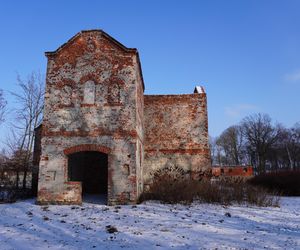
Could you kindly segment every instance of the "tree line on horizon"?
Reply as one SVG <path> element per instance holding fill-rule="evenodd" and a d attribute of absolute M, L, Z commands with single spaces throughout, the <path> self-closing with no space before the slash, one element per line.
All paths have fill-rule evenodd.
<path fill-rule="evenodd" d="M 271 117 L 267 114 L 258 113 L 245 117 L 239 124 L 231 126 L 222 132 L 221 135 L 215 138 L 210 138 L 210 144 L 212 164 L 221 166 L 232 165 L 252 165 L 256 173 L 264 173 L 268 171 L 289 170 L 300 170 L 300 122 L 295 124 L 292 128 L 287 128 L 280 124 L 273 124 Z M 10 92 L 14 102 L 13 109 L 7 111 L 7 102 L 2 90 L 0 88 L 0 127 L 8 115 L 9 117 L 7 123 L 10 131 L 6 134 L 6 138 L 1 138 L 1 142 L 7 147 L 0 152 L 0 178 L 1 176 L 1 170 L 9 168 L 17 171 L 17 188 L 19 184 L 19 172 L 23 173 L 23 189 L 26 185 L 26 180 L 27 172 L 31 170 L 34 139 L 34 129 L 41 123 L 42 119 L 44 103 L 44 92 L 45 84 L 43 76 L 39 73 L 33 72 L 24 80 L 18 74 L 16 80 L 17 90 L 14 92 Z"/>
<path fill-rule="evenodd" d="M 224 130 L 221 135 L 215 138 L 210 137 L 210 144 L 212 165 L 225 166 L 252 165 L 256 174 L 260 174 L 272 171 L 289 170 L 300 170 L 300 122 L 296 123 L 293 127 L 287 128 L 280 124 L 273 124 L 271 117 L 267 114 L 258 113 L 245 117 L 239 124 L 231 126 Z"/>

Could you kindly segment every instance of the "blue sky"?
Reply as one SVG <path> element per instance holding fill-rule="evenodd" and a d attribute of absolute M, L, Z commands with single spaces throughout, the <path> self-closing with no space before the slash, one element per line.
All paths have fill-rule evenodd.
<path fill-rule="evenodd" d="M 4 89 L 11 108 L 13 106 L 11 98 L 7 91 L 15 90 L 16 71 L 24 77 L 33 70 L 45 73 L 47 63 L 43 52 L 54 50 L 78 32 L 85 29 L 102 29 L 128 47 L 134 47 L 139 49 L 146 88 L 145 94 L 167 94 L 192 93 L 195 85 L 204 85 L 208 95 L 209 129 L 211 135 L 216 136 L 229 126 L 238 122 L 247 115 L 259 112 L 270 114 L 274 121 L 280 122 L 290 127 L 300 120 L 300 0 L 277 0 L 177 1 L 73 1 L 69 0 L 35 1 L 17 1 L 12 0 L 0 2 L 0 28 L 1 32 L 0 49 L 0 88 Z M 5 134 L 6 124 L 0 126 L 0 138 Z"/>

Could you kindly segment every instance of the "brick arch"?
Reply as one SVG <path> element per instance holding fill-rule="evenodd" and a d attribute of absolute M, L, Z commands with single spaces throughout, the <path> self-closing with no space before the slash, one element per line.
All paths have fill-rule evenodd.
<path fill-rule="evenodd" d="M 64 151 L 63 151 L 65 155 L 69 155 L 74 153 L 86 151 L 96 151 L 102 153 L 109 154 L 111 153 L 111 149 L 108 147 L 103 146 L 95 144 L 80 144 L 82 145 L 78 145 L 68 148 L 64 149 Z"/>
<path fill-rule="evenodd" d="M 113 105 L 116 104 L 120 104 L 121 102 L 121 93 L 124 88 L 125 84 L 124 81 L 114 76 L 110 78 L 104 83 L 107 85 L 107 101 L 108 103 Z"/>
<path fill-rule="evenodd" d="M 81 77 L 79 81 L 79 84 L 84 84 L 88 81 L 93 81 L 95 85 L 100 83 L 101 81 L 102 80 L 98 77 L 100 76 L 94 73 L 90 73 L 88 74 L 87 74 Z"/>
<path fill-rule="evenodd" d="M 123 80 L 116 76 L 111 76 L 108 80 L 109 83 L 117 84 L 121 86 L 125 85 L 125 82 Z"/>
<path fill-rule="evenodd" d="M 59 88 L 61 88 L 65 86 L 69 86 L 72 87 L 76 85 L 76 82 L 73 80 L 69 78 L 66 78 L 56 83 L 56 86 Z"/>

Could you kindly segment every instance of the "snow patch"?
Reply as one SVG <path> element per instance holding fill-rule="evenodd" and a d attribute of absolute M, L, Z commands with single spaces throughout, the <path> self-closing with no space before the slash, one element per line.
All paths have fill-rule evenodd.
<path fill-rule="evenodd" d="M 241 206 L 237 205 L 227 206 L 194 203 L 190 206 L 161 204 L 157 202 L 146 202 L 140 205 L 111 207 L 104 205 L 84 202 L 82 206 L 41 206 L 35 205 L 35 200 L 26 200 L 11 204 L 0 204 L 0 249 L 112 249 L 216 249 L 264 249 L 300 249 L 300 197 L 281 198 L 281 208 L 272 207 L 264 208 L 249 206 Z"/>

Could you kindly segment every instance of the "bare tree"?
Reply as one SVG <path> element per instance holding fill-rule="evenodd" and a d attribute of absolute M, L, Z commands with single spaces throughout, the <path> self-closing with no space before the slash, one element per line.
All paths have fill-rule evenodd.
<path fill-rule="evenodd" d="M 281 131 L 279 126 L 274 127 L 271 122 L 271 118 L 266 114 L 259 114 L 261 113 L 244 118 L 241 124 L 243 134 L 246 140 L 248 150 L 254 159 L 252 159 L 256 166 L 259 173 L 263 173 L 267 169 L 265 169 L 268 151 L 269 151 L 278 139 Z"/>
<path fill-rule="evenodd" d="M 209 142 L 211 157 L 211 164 L 213 165 L 215 164 L 216 154 L 217 154 L 216 149 L 216 142 L 215 138 L 214 138 L 210 136 L 209 137 Z"/>
<path fill-rule="evenodd" d="M 295 124 L 295 126 L 289 129 L 284 129 L 281 137 L 279 145 L 280 145 L 279 149 L 280 149 L 279 155 L 282 157 L 281 161 L 285 163 L 283 164 L 289 168 L 289 169 L 294 170 L 300 166 L 300 124 L 298 123 L 299 124 Z"/>
<path fill-rule="evenodd" d="M 4 120 L 5 108 L 7 103 L 5 99 L 4 98 L 3 94 L 3 90 L 0 89 L 0 125 Z"/>
<path fill-rule="evenodd" d="M 224 154 L 225 164 L 235 165 L 239 165 L 243 162 L 244 139 L 241 128 L 241 127 L 236 125 L 228 128 L 221 134 L 216 143 L 220 146 Z"/>
<path fill-rule="evenodd" d="M 13 125 L 14 132 L 13 141 L 17 143 L 17 151 L 15 148 L 13 153 L 18 152 L 23 152 L 16 155 L 22 157 L 23 172 L 24 170 L 23 181 L 23 188 L 26 188 L 26 183 L 27 173 L 29 169 L 31 160 L 34 140 L 34 130 L 41 122 L 42 118 L 42 114 L 44 102 L 44 82 L 43 78 L 41 74 L 33 72 L 24 81 L 18 74 L 17 81 L 18 91 L 10 93 L 14 96 L 17 103 L 17 108 L 15 109 L 16 121 Z"/>
<path fill-rule="evenodd" d="M 294 154 L 293 160 L 294 158 L 294 169 L 300 169 L 300 123 L 296 123 L 292 129 L 291 128 L 292 132 L 293 144 L 295 145 L 294 147 L 293 156 Z"/>
<path fill-rule="evenodd" d="M 6 162 L 6 167 L 13 171 L 15 171 L 14 172 L 16 176 L 15 185 L 16 189 L 19 189 L 20 177 L 20 173 L 24 172 L 25 160 L 25 153 L 23 149 L 21 149 L 20 144 L 21 146 L 21 141 L 23 141 L 23 135 L 20 134 L 20 131 L 16 131 L 15 126 L 16 125 L 11 125 L 9 131 L 6 135 L 5 141 L 4 142 L 6 146 L 8 158 Z"/>
<path fill-rule="evenodd" d="M 226 160 L 224 154 L 223 155 L 223 150 L 222 148 L 217 142 L 219 138 L 220 137 L 212 138 L 214 137 L 209 137 L 209 141 L 211 154 L 211 161 L 212 165 L 221 165 L 226 164 Z"/>

